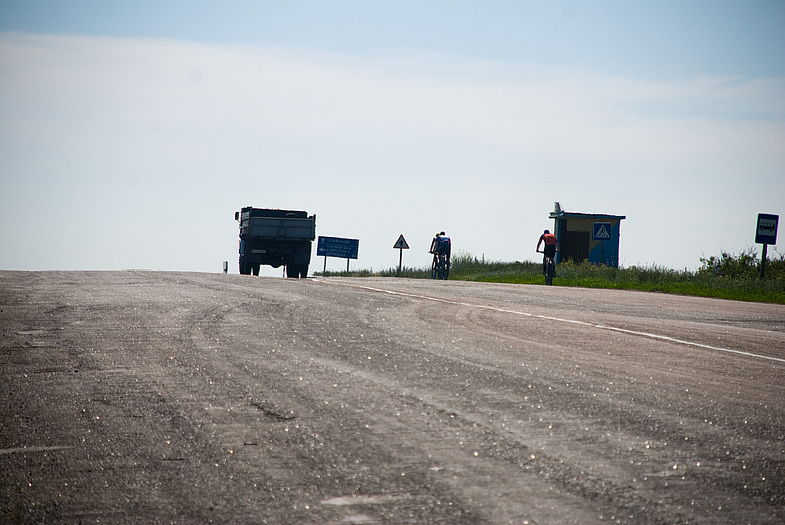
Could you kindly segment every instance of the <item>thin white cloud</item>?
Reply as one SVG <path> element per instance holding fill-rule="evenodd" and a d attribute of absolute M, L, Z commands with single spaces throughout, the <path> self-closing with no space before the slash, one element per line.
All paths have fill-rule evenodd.
<path fill-rule="evenodd" d="M 472 209 L 487 215 L 503 206 L 505 217 L 521 217 L 527 237 L 539 231 L 552 201 L 568 197 L 568 210 L 627 214 L 633 222 L 652 199 L 671 199 L 669 205 L 683 211 L 690 196 L 720 181 L 736 194 L 750 172 L 764 174 L 769 199 L 785 196 L 782 182 L 771 175 L 785 169 L 782 79 L 695 78 L 657 81 L 592 75 L 528 64 L 485 62 L 432 54 L 356 57 L 248 46 L 214 46 L 169 40 L 39 36 L 12 33 L 0 35 L 0 130 L 5 146 L 0 146 L 4 168 L 2 187 L 31 196 L 30 186 L 44 180 L 80 189 L 88 199 L 115 198 L 124 187 L 151 180 L 158 191 L 173 193 L 188 184 L 194 202 L 203 204 L 198 187 L 214 192 L 220 177 L 253 182 L 249 187 L 266 201 L 226 189 L 225 201 L 271 206 L 270 196 L 293 205 L 302 201 L 338 216 L 345 207 L 319 201 L 344 180 L 352 183 L 339 191 L 395 233 L 403 221 L 385 220 L 384 214 L 397 215 L 402 201 L 380 198 L 393 184 L 406 186 L 409 202 L 420 207 L 424 202 L 410 195 L 443 190 L 450 194 L 451 222 L 462 225 L 464 239 L 473 239 L 466 251 L 488 252 L 486 245 L 498 246 L 498 258 L 525 259 L 509 246 L 502 230 L 462 220 L 460 209 Z M 624 238 L 621 247 L 632 252 L 626 263 L 654 262 L 669 242 L 650 250 L 650 243 Z M 411 228 L 433 219 L 430 213 L 405 205 Z M 367 237 L 374 231 L 334 217 L 335 224 Z M 674 213 L 662 220 L 669 231 L 681 228 Z M 383 267 L 384 254 L 369 256 L 368 266 Z M 272 173 L 286 174 L 298 183 L 288 187 Z M 720 208 L 732 198 L 713 195 Z M 728 232 L 717 232 L 709 242 L 715 243 Z M 138 196 L 141 209 L 152 200 Z M 652 235 L 642 226 L 636 236 Z M 523 217 L 510 207 L 526 208 Z M 746 203 L 744 214 L 757 204 Z"/>

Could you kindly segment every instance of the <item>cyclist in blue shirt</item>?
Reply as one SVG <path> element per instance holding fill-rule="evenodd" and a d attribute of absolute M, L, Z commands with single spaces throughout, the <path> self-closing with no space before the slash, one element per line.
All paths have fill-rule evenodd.
<path fill-rule="evenodd" d="M 448 262 L 450 258 L 451 248 L 451 242 L 450 237 L 446 235 L 444 231 L 443 231 L 435 235 L 430 248 L 429 253 L 436 254 L 443 254 Z"/>
<path fill-rule="evenodd" d="M 432 269 L 432 278 L 447 279 L 449 275 L 450 265 L 451 239 L 443 231 L 435 235 L 429 253 L 434 254 Z"/>

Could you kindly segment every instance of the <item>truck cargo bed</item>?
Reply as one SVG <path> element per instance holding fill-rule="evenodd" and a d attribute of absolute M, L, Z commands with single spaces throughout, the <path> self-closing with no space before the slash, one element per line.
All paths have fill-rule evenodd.
<path fill-rule="evenodd" d="M 243 220 L 243 225 L 241 234 L 245 237 L 272 238 L 303 239 L 313 240 L 315 237 L 315 226 L 313 220 L 307 218 L 303 219 L 286 217 L 287 218 L 255 217 L 251 217 L 247 222 Z"/>

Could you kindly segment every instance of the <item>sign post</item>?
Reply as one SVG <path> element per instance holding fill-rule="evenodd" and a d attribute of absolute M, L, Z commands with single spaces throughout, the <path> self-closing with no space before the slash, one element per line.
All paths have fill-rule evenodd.
<path fill-rule="evenodd" d="M 395 244 L 393 248 L 395 249 L 399 249 L 400 253 L 399 262 L 398 273 L 400 274 L 402 270 L 402 254 L 404 249 L 409 249 L 409 246 L 404 238 L 403 234 L 401 234 Z"/>
<path fill-rule="evenodd" d="M 349 265 L 350 259 L 358 259 L 359 240 L 343 238 L 319 236 L 317 247 L 317 256 L 324 256 L 324 270 L 326 273 L 326 262 L 328 256 L 343 258 L 347 258 L 347 273 L 349 270 Z"/>
<path fill-rule="evenodd" d="M 759 213 L 758 216 L 756 232 L 756 244 L 763 244 L 760 279 L 763 280 L 765 276 L 765 269 L 767 254 L 767 246 L 776 244 L 776 239 L 779 215 L 775 215 Z"/>
<path fill-rule="evenodd" d="M 612 223 L 608 222 L 595 222 L 593 225 L 593 231 L 592 240 L 600 243 L 600 261 L 604 263 L 604 252 L 605 242 L 611 240 Z"/>

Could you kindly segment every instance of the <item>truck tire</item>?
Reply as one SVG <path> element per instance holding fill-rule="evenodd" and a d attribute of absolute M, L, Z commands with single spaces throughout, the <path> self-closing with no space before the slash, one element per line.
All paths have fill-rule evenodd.
<path fill-rule="evenodd" d="M 240 274 L 245 275 L 249 275 L 251 272 L 251 268 L 250 264 L 242 260 L 240 260 L 239 265 L 239 270 Z"/>
<path fill-rule="evenodd" d="M 286 274 L 288 278 L 306 278 L 308 271 L 308 265 L 287 264 L 286 269 Z"/>
<path fill-rule="evenodd" d="M 260 264 L 253 264 L 252 267 L 252 272 L 254 276 L 258 276 L 260 271 Z"/>
<path fill-rule="evenodd" d="M 298 278 L 299 276 L 299 272 L 298 265 L 292 264 L 287 264 L 286 267 L 286 272 L 287 278 Z"/>

